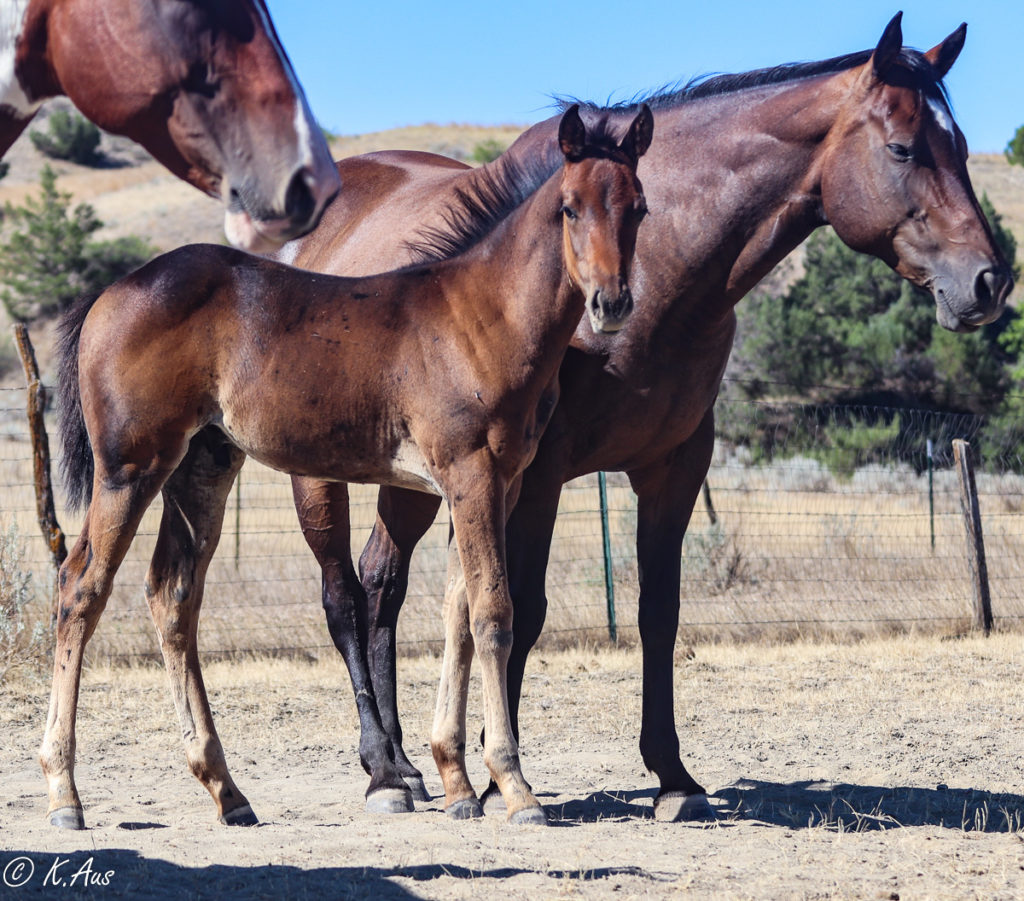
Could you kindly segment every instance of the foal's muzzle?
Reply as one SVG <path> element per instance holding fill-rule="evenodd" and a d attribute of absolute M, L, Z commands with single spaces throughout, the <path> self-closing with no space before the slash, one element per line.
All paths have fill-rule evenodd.
<path fill-rule="evenodd" d="M 619 331 L 624 325 L 634 306 L 631 291 L 626 281 L 621 281 L 614 296 L 600 287 L 591 294 L 587 301 L 587 313 L 593 330 L 598 333 L 613 333 Z"/>

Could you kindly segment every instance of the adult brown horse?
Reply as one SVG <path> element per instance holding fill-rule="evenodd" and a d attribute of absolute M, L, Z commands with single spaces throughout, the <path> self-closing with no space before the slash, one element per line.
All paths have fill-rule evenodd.
<path fill-rule="evenodd" d="M 146 590 L 167 666 L 192 771 L 214 797 L 222 823 L 255 823 L 253 812 L 228 773 L 202 683 L 195 637 L 205 574 L 219 535 L 228 492 L 246 453 L 282 471 L 318 478 L 385 483 L 439 492 L 451 505 L 456 544 L 466 577 L 472 638 L 483 667 L 487 765 L 515 822 L 544 822 L 544 813 L 522 776 L 507 706 L 505 676 L 513 623 L 503 549 L 506 500 L 533 454 L 557 398 L 559 364 L 586 307 L 596 330 L 616 331 L 632 307 L 627 277 L 645 204 L 635 167 L 650 141 L 651 112 L 637 113 L 621 142 L 585 127 L 575 106 L 562 117 L 558 136 L 563 162 L 556 174 L 534 167 L 505 172 L 452 209 L 452 226 L 434 238 L 436 262 L 380 276 L 350 279 L 318 275 L 219 246 L 195 245 L 164 255 L 68 313 L 63 326 L 61 387 L 65 471 L 72 501 L 92 490 L 82 531 L 60 573 L 58 630 L 51 705 L 40 757 L 49 785 L 51 823 L 82 829 L 83 810 L 73 777 L 76 707 L 83 650 L 108 598 L 112 580 L 148 505 L 163 490 L 163 516 Z M 409 808 L 412 802 L 378 720 L 360 742 L 361 755 L 372 773 L 371 806 Z M 476 799 L 471 785 L 458 782 L 464 754 L 464 701 L 455 698 L 434 738 L 438 765 L 450 768 L 448 805 Z M 375 712 L 363 640 L 338 643 L 349 665 L 363 722 Z M 349 543 L 346 518 L 331 535 L 305 534 L 322 565 Z M 336 634 L 355 633 L 355 621 L 330 624 Z M 302 507 L 307 522 L 318 512 Z"/>
<path fill-rule="evenodd" d="M 733 340 L 736 303 L 780 260 L 818 227 L 829 222 L 848 245 L 883 259 L 908 280 L 933 291 L 939 323 L 955 331 L 971 330 L 998 317 L 1012 284 L 1008 267 L 995 246 L 968 179 L 965 141 L 951 114 L 941 82 L 963 47 L 965 25 L 925 54 L 903 47 L 899 15 L 888 24 L 876 48 L 838 58 L 714 78 L 651 98 L 658 133 L 640 168 L 652 214 L 640 236 L 633 275 L 638 310 L 615 341 L 579 329 L 563 364 L 561 400 L 525 480 L 506 535 L 516 634 L 507 676 L 514 724 L 526 655 L 540 633 L 546 607 L 544 577 L 561 484 L 597 470 L 625 470 L 638 497 L 639 625 L 643 648 L 644 697 L 640 744 L 643 760 L 661 782 L 654 810 L 662 819 L 707 815 L 706 794 L 681 763 L 673 706 L 673 649 L 678 622 L 681 545 L 693 504 L 709 464 L 713 441 L 713 407 Z M 398 152 L 370 154 L 338 163 L 347 189 L 317 232 L 281 251 L 299 266 L 351 275 L 412 261 L 411 241 L 423 226 L 437 226 L 454 191 L 468 190 L 490 170 L 550 155 L 557 120 L 548 120 L 526 131 L 494 165 L 477 171 L 438 156 Z M 422 777 L 402 751 L 395 693 L 395 627 L 407 584 L 409 556 L 438 509 L 435 497 L 388 487 L 380 492 L 377 524 L 360 561 L 363 587 L 369 596 L 371 668 L 381 713 L 404 775 L 422 791 Z M 344 486 L 299 480 L 300 511 L 319 511 L 307 525 L 330 529 L 329 509 L 347 510 Z M 341 555 L 324 566 L 325 605 L 329 611 L 367 603 Z M 633 114 L 627 106 L 609 111 L 614 118 Z M 444 685 L 445 697 L 461 690 Z"/>
<path fill-rule="evenodd" d="M 85 116 L 105 130 L 135 139 L 173 173 L 226 204 L 225 232 L 232 243 L 251 250 L 272 249 L 312 229 L 340 184 L 325 141 L 271 23 L 263 0 L 5 0 L 0 11 L 0 155 L 6 152 L 46 99 L 62 94 L 68 96 Z"/>

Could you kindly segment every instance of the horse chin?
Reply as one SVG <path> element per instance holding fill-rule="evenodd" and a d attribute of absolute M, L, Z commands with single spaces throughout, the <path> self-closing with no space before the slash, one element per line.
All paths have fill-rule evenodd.
<path fill-rule="evenodd" d="M 277 250 L 288 240 L 288 236 L 276 237 L 261 229 L 253 219 L 245 211 L 226 211 L 224 221 L 224 231 L 229 243 L 238 248 L 251 253 L 260 254 L 270 253 Z"/>
<path fill-rule="evenodd" d="M 969 333 L 977 331 L 982 325 L 966 321 L 952 311 L 945 296 L 941 292 L 935 291 L 936 311 L 936 320 L 940 326 L 949 331 L 956 333 Z"/>
<path fill-rule="evenodd" d="M 620 319 L 606 318 L 602 316 L 596 315 L 592 312 L 588 311 L 588 319 L 594 333 L 599 334 L 613 334 L 621 331 L 625 324 L 625 319 Z"/>

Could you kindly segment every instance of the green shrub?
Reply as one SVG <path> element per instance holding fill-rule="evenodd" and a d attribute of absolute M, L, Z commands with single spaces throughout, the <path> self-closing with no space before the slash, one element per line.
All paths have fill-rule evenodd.
<path fill-rule="evenodd" d="M 93 165 L 103 158 L 98 151 L 101 138 L 101 133 L 98 127 L 80 115 L 63 110 L 57 110 L 50 115 L 48 122 L 48 132 L 34 130 L 29 134 L 33 144 L 43 154 L 55 159 L 67 160 L 85 165 Z"/>
<path fill-rule="evenodd" d="M 485 164 L 494 160 L 502 154 L 506 148 L 503 144 L 494 139 L 486 139 L 477 143 L 470 152 L 469 159 L 474 162 L 481 164 Z"/>

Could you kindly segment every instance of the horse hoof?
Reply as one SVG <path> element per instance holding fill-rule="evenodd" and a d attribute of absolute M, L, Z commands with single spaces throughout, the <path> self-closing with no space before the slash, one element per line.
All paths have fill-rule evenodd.
<path fill-rule="evenodd" d="M 79 807 L 63 807 L 50 812 L 48 816 L 50 824 L 59 828 L 71 830 L 85 830 L 85 826 L 83 809 Z"/>
<path fill-rule="evenodd" d="M 427 790 L 422 776 L 409 776 L 404 778 L 414 801 L 425 802 L 431 801 L 432 797 Z"/>
<path fill-rule="evenodd" d="M 365 808 L 368 813 L 381 814 L 390 814 L 407 813 L 414 810 L 412 795 L 410 789 L 389 789 L 379 789 L 367 796 Z"/>
<path fill-rule="evenodd" d="M 255 826 L 260 824 L 249 803 L 228 811 L 219 817 L 219 822 L 225 825 L 232 826 Z"/>
<path fill-rule="evenodd" d="M 655 798 L 654 805 L 654 814 L 656 820 L 664 822 L 676 822 L 706 820 L 715 820 L 716 816 L 704 793 L 687 795 L 682 792 L 667 792 Z"/>
<path fill-rule="evenodd" d="M 528 826 L 546 826 L 548 822 L 546 814 L 543 808 L 539 807 L 530 807 L 519 810 L 509 816 L 508 821 L 510 824 Z"/>
<path fill-rule="evenodd" d="M 498 815 L 503 816 L 507 814 L 507 806 L 500 792 L 496 790 L 491 791 L 489 790 L 484 793 L 481 799 L 482 806 L 485 813 L 490 816 Z"/>
<path fill-rule="evenodd" d="M 479 802 L 476 798 L 469 798 L 455 802 L 444 810 L 449 818 L 456 820 L 464 820 L 468 819 L 479 818 L 483 816 L 483 810 Z"/>

